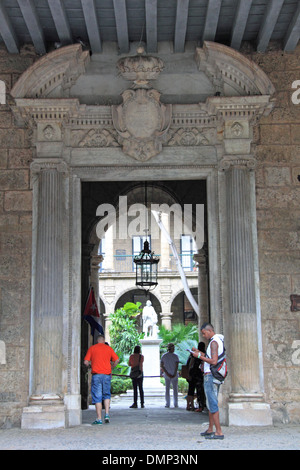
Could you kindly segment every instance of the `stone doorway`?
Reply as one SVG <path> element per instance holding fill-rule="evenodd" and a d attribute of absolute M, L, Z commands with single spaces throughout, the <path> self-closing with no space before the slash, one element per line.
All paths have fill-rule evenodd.
<path fill-rule="evenodd" d="M 90 286 L 93 287 L 100 310 L 101 322 L 109 342 L 109 314 L 113 312 L 127 301 L 140 301 L 143 307 L 149 297 L 159 317 L 159 323 L 171 329 L 172 322 L 186 324 L 191 321 L 197 324 L 202 323 L 210 318 L 208 294 L 208 254 L 206 249 L 208 237 L 206 180 L 179 180 L 151 181 L 151 175 L 147 183 L 147 202 L 149 225 L 148 238 L 151 243 L 151 249 L 160 256 L 158 286 L 148 294 L 143 290 L 135 287 L 135 274 L 133 266 L 133 241 L 144 233 L 142 216 L 134 204 L 145 205 L 145 186 L 143 181 L 115 181 L 81 182 L 82 198 L 82 278 L 81 282 L 82 302 L 82 313 Z M 165 222 L 174 241 L 184 267 L 187 281 L 197 303 L 201 303 L 201 311 L 199 320 L 191 307 L 189 312 L 184 312 L 184 304 L 183 285 L 171 249 L 164 239 L 156 223 L 151 215 L 151 206 L 165 211 Z M 87 348 L 93 343 L 89 328 L 83 321 L 81 332 L 81 393 L 82 409 L 87 409 L 90 391 L 89 381 L 82 364 Z M 99 237 L 98 225 L 106 217 L 97 215 L 100 206 L 110 204 L 115 208 L 115 223 L 110 226 L 113 230 L 114 236 L 107 240 L 104 232 L 102 241 Z M 121 211 L 124 218 L 124 202 L 120 205 L 120 197 L 126 198 L 127 222 L 126 231 L 128 237 L 124 238 L 124 226 L 121 235 L 119 217 Z M 197 205 L 202 207 L 201 214 L 203 219 L 197 221 L 201 234 L 197 245 L 195 241 L 196 225 L 196 217 L 199 213 Z M 188 238 L 194 250 L 189 252 L 181 243 Z M 99 247 L 106 239 L 106 248 L 103 252 L 103 256 L 99 258 Z M 201 259 L 199 265 L 194 259 L 194 251 Z M 106 256 L 111 260 L 105 264 Z M 104 227 L 109 232 L 109 224 Z M 133 233 L 133 228 L 138 231 Z"/>
<path fill-rule="evenodd" d="M 223 390 L 224 400 L 222 404 L 225 420 L 232 424 L 244 424 L 269 421 L 269 406 L 265 403 L 260 310 L 255 191 L 255 150 L 253 143 L 256 123 L 261 116 L 271 111 L 274 87 L 260 68 L 237 52 L 219 44 L 207 42 L 200 48 L 195 48 L 179 57 L 163 48 L 159 57 L 141 56 L 114 58 L 103 55 L 93 58 L 78 45 L 68 46 L 41 58 L 22 75 L 11 91 L 15 101 L 14 111 L 18 123 L 29 128 L 35 155 L 31 168 L 33 201 L 33 233 L 29 392 L 29 399 L 22 416 L 22 427 L 55 427 L 76 425 L 81 422 L 80 374 L 81 350 L 80 344 L 82 301 L 82 185 L 87 182 L 134 182 L 185 181 L 206 180 L 209 266 L 209 302 L 212 321 L 217 331 L 226 333 L 230 364 L 230 377 Z M 95 82 L 101 104 L 87 104 L 87 95 L 91 96 Z M 106 85 L 111 78 L 114 96 L 106 95 Z M 173 80 L 175 58 L 177 80 Z M 122 77 L 117 79 L 116 64 Z M 145 65 L 140 76 L 140 62 Z M 250 364 L 245 373 L 244 362 Z M 107 74 L 98 72 L 104 68 Z M 155 81 L 155 88 L 149 81 Z"/>

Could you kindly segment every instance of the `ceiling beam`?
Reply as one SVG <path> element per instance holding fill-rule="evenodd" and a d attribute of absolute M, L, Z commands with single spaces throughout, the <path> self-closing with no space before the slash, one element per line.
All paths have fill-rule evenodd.
<path fill-rule="evenodd" d="M 18 53 L 19 51 L 19 42 L 6 11 L 4 6 L 2 2 L 0 2 L 0 27 L 1 35 L 9 53 Z"/>
<path fill-rule="evenodd" d="M 177 0 L 176 18 L 175 27 L 174 48 L 174 52 L 184 52 L 185 47 L 185 42 L 187 27 L 188 16 L 189 4 L 189 0 Z"/>
<path fill-rule="evenodd" d="M 257 52 L 265 52 L 271 38 L 274 28 L 276 24 L 282 7 L 285 0 L 270 0 L 267 5 L 267 8 L 258 34 L 257 41 Z"/>
<path fill-rule="evenodd" d="M 67 18 L 64 6 L 62 0 L 48 0 L 48 4 L 51 12 L 60 41 L 62 45 L 72 44 L 73 40 L 69 22 Z"/>
<path fill-rule="evenodd" d="M 202 38 L 202 42 L 205 41 L 214 41 L 217 29 L 222 0 L 211 0 L 209 1 L 208 1 L 204 28 Z"/>
<path fill-rule="evenodd" d="M 116 23 L 117 33 L 118 42 L 120 53 L 125 53 L 129 52 L 129 44 L 128 25 L 127 21 L 126 2 L 125 0 L 113 0 L 114 7 L 114 11 Z"/>
<path fill-rule="evenodd" d="M 147 52 L 157 52 L 157 0 L 145 0 L 145 6 L 146 28 L 146 34 Z"/>
<path fill-rule="evenodd" d="M 298 1 L 298 4 L 297 9 L 289 26 L 283 43 L 283 50 L 286 51 L 293 51 L 297 45 L 299 40 L 300 34 L 300 4 Z"/>
<path fill-rule="evenodd" d="M 239 0 L 237 7 L 236 14 L 234 20 L 231 36 L 231 41 L 230 46 L 235 49 L 239 50 L 241 45 L 246 27 L 249 14 L 252 3 L 252 0 Z"/>
<path fill-rule="evenodd" d="M 17 0 L 23 16 L 25 22 L 28 30 L 33 42 L 35 49 L 38 54 L 46 54 L 46 49 L 43 31 L 37 14 L 33 0 Z"/>
<path fill-rule="evenodd" d="M 89 40 L 91 51 L 94 53 L 102 53 L 102 45 L 101 41 L 100 30 L 96 13 L 95 0 L 81 0 L 82 7 Z"/>

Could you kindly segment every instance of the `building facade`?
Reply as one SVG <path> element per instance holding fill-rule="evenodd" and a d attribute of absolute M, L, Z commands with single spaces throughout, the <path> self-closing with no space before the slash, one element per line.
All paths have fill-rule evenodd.
<path fill-rule="evenodd" d="M 273 422 L 299 422 L 299 310 L 295 301 L 300 283 L 299 264 L 299 141 L 300 105 L 297 98 L 300 49 L 287 54 L 275 48 L 261 54 L 246 49 L 240 52 L 213 42 L 205 42 L 201 48 L 189 43 L 184 53 L 174 53 L 169 43 L 162 43 L 155 54 L 137 54 L 133 43 L 130 54 L 118 55 L 115 44 L 108 44 L 101 54 L 91 55 L 78 44 L 61 48 L 40 58 L 28 46 L 15 56 L 1 49 L 0 77 L 7 86 L 6 103 L 0 105 L 1 164 L 1 290 L 0 341 L 1 425 L 21 424 L 24 428 L 70 426 L 81 423 L 81 337 L 83 305 L 90 284 L 98 285 L 99 243 L 97 228 L 102 216 L 96 209 L 103 204 L 110 204 L 118 210 L 119 197 L 132 194 L 134 202 L 144 203 L 143 186 L 146 181 L 152 190 L 150 203 L 163 202 L 157 195 L 164 190 L 168 205 L 175 199 L 180 204 L 204 204 L 206 262 L 203 272 L 200 258 L 196 273 L 187 282 L 198 288 L 200 316 L 210 319 L 217 331 L 225 334 L 230 371 L 222 392 L 222 420 L 230 425 L 269 424 Z M 160 273 L 157 295 L 160 299 L 160 315 L 166 325 L 171 323 L 173 298 L 181 289 L 171 285 L 167 255 L 165 271 Z M 115 307 L 117 298 L 106 251 L 107 273 L 100 273 L 99 294 L 108 315 Z M 120 281 L 126 292 L 135 281 Z M 127 250 L 122 243 L 116 250 Z M 124 258 L 124 251 L 116 254 Z"/>

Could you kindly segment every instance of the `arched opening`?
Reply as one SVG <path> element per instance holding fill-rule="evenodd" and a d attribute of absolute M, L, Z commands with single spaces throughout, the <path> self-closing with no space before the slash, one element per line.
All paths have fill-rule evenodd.
<path fill-rule="evenodd" d="M 173 315 L 172 317 L 173 323 L 182 323 L 185 325 L 192 323 L 198 325 L 198 319 L 197 315 L 189 301 L 184 291 L 180 291 L 182 292 L 178 293 L 172 302 L 171 309 Z M 192 287 L 191 290 L 192 294 L 198 303 L 198 287 Z"/>
<path fill-rule="evenodd" d="M 185 324 L 190 321 L 198 323 L 197 314 L 187 308 L 188 303 L 184 294 L 182 282 L 171 248 L 163 237 L 154 219 L 150 216 L 151 208 L 160 209 L 166 216 L 165 221 L 178 253 L 188 284 L 193 285 L 192 294 L 197 298 L 198 269 L 193 258 L 197 252 L 196 235 L 196 217 L 197 205 L 204 207 L 204 218 L 201 222 L 205 240 L 201 240 L 200 250 L 207 239 L 207 227 L 206 180 L 185 181 L 181 180 L 147 182 L 147 195 L 144 182 L 82 182 L 82 293 L 93 283 L 102 303 L 101 311 L 105 307 L 105 315 L 101 315 L 103 329 L 108 330 L 104 320 L 109 321 L 109 314 L 121 307 L 127 302 L 141 302 L 143 307 L 149 298 L 158 316 L 158 323 L 170 328 L 173 322 Z M 147 235 L 151 243 L 151 248 L 160 258 L 158 280 L 158 285 L 152 293 L 136 287 L 133 257 L 140 251 L 144 237 L 143 215 L 139 210 L 140 206 L 145 206 L 145 196 L 147 206 L 149 227 Z M 87 405 L 88 385 L 82 373 L 81 392 L 83 410 Z M 85 324 L 82 329 L 82 356 L 88 345 L 88 329 Z M 99 255 L 103 257 L 96 270 L 92 262 L 93 256 Z M 111 208 L 113 217 L 104 220 Z M 137 328 L 142 329 L 141 322 Z M 126 222 L 124 226 L 125 214 Z"/>

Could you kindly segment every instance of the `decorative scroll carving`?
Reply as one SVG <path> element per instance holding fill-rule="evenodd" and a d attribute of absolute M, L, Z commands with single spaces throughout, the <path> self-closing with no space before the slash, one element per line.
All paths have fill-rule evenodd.
<path fill-rule="evenodd" d="M 176 131 L 168 142 L 168 146 L 189 146 L 208 145 L 209 141 L 203 133 L 202 131 L 196 128 L 181 128 Z"/>
<path fill-rule="evenodd" d="M 66 162 L 57 160 L 53 161 L 44 161 L 40 162 L 36 161 L 32 162 L 30 167 L 32 175 L 37 174 L 44 170 L 57 170 L 57 172 L 61 173 L 66 176 L 69 174 L 69 170 L 68 166 Z"/>
<path fill-rule="evenodd" d="M 202 48 L 197 48 L 195 54 L 195 59 L 199 69 L 205 73 L 210 80 L 218 94 L 223 95 L 225 91 L 225 86 L 228 85 L 235 90 L 240 96 L 255 95 L 271 95 L 276 91 L 266 74 L 252 61 L 247 58 L 237 51 L 229 47 L 213 42 L 205 41 Z"/>
<path fill-rule="evenodd" d="M 69 90 L 71 86 L 75 83 L 79 76 L 84 73 L 86 66 L 90 59 L 89 51 L 83 51 L 80 44 L 74 44 L 54 51 L 46 55 L 36 62 L 24 72 L 11 91 L 11 95 L 15 98 L 47 98 L 53 90 L 60 86 L 65 90 Z"/>
<path fill-rule="evenodd" d="M 105 129 L 93 129 L 89 131 L 79 143 L 79 147 L 115 147 L 119 146 L 119 145 L 115 138 L 109 130 Z"/>

